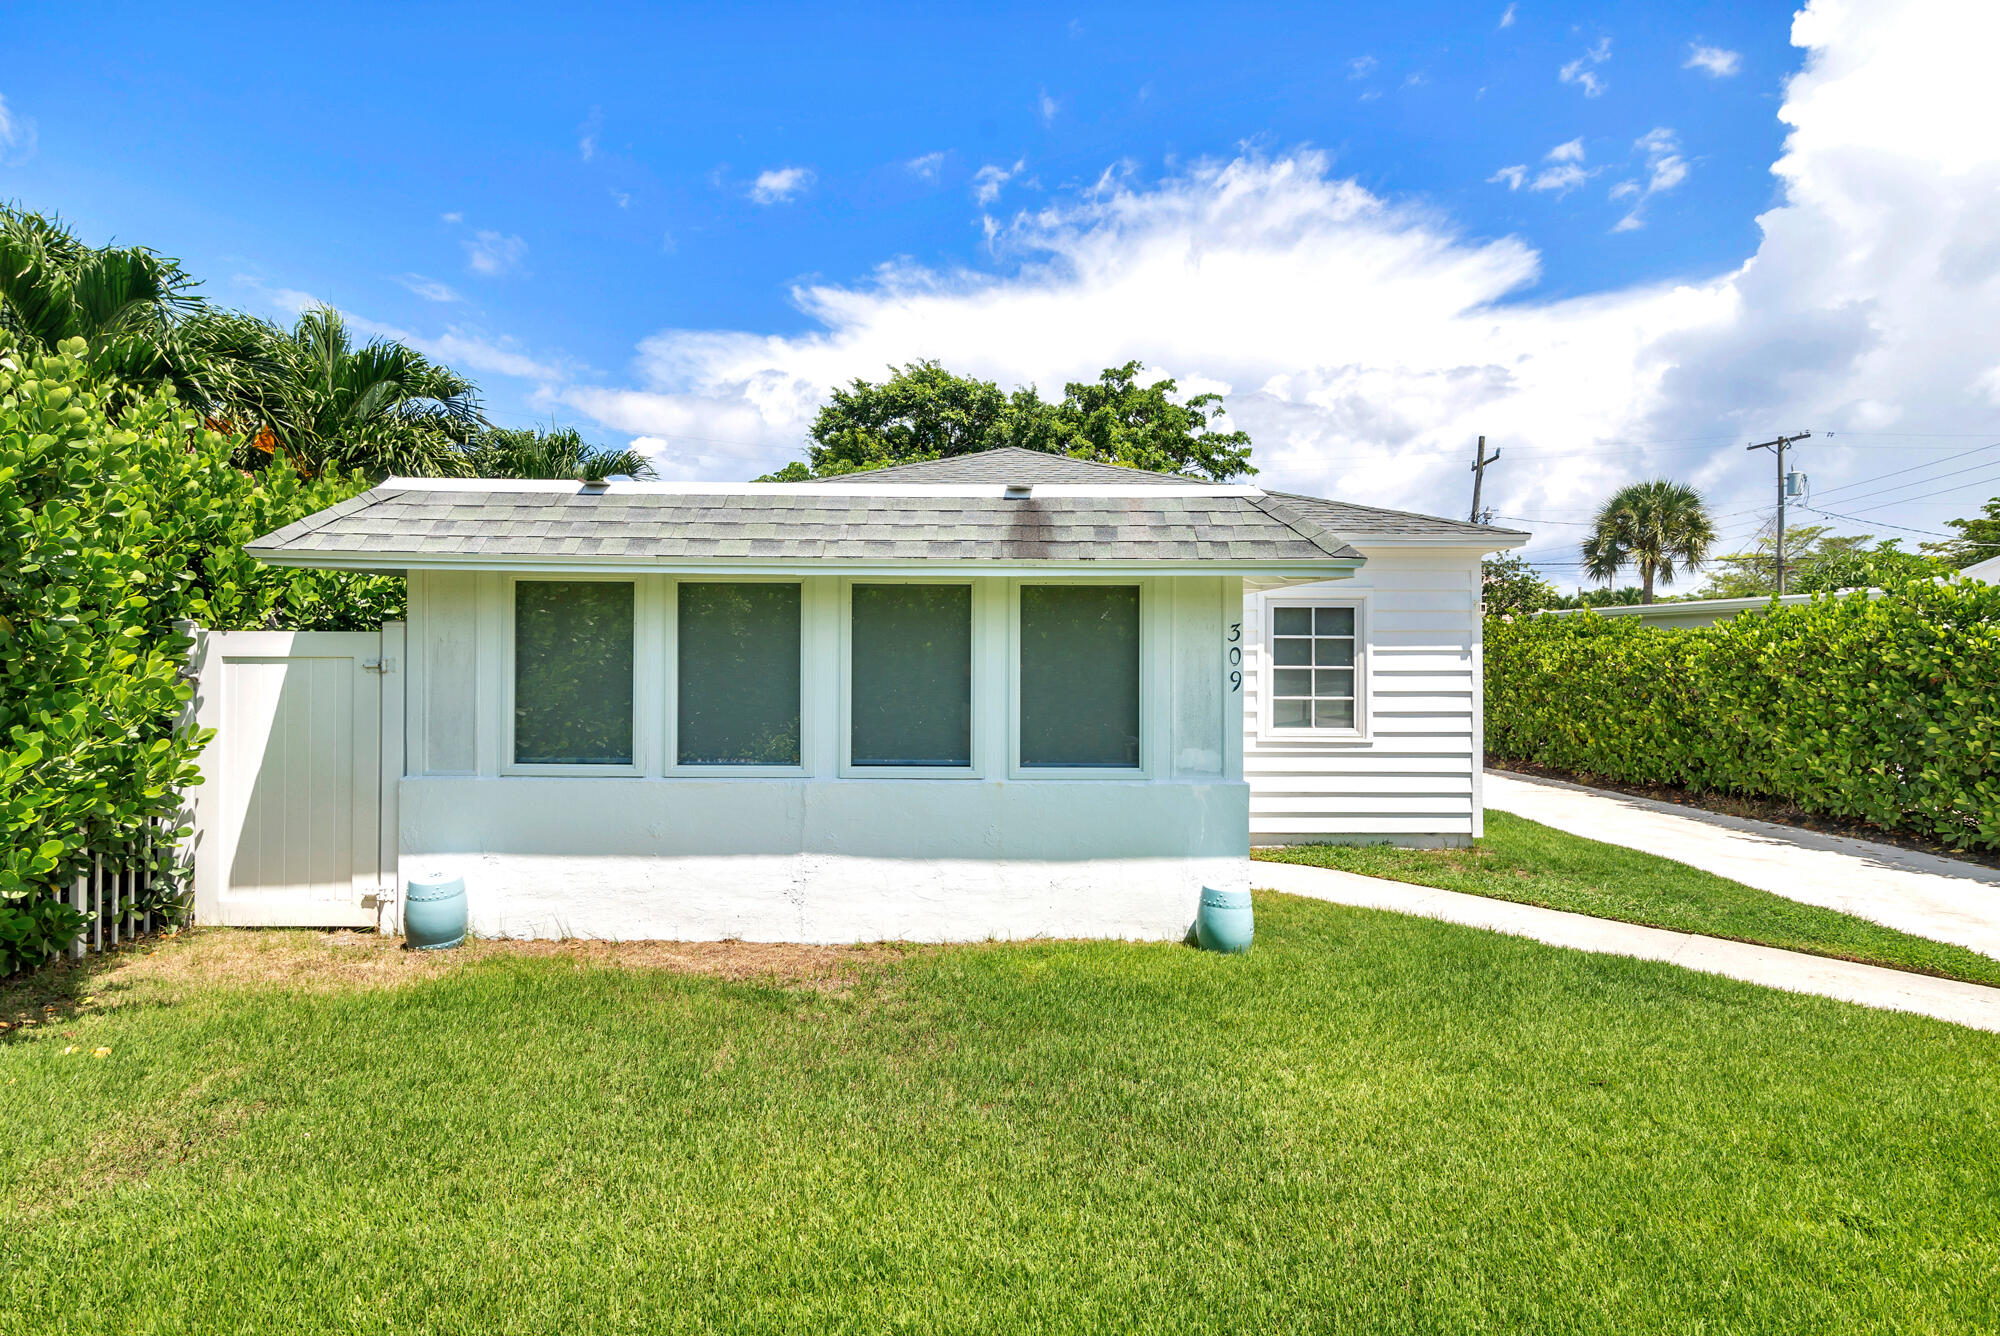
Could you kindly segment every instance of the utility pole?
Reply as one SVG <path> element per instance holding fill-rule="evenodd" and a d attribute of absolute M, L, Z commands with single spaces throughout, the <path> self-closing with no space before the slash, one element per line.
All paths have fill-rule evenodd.
<path fill-rule="evenodd" d="M 1480 516 L 1480 501 L 1485 467 L 1499 458 L 1500 450 L 1496 447 L 1491 456 L 1487 456 L 1485 450 L 1485 438 L 1482 434 L 1477 439 L 1474 462 L 1471 469 L 1475 476 L 1470 517 L 1470 523 L 1482 523 Z"/>
<path fill-rule="evenodd" d="M 1799 441 L 1810 438 L 1811 432 L 1807 431 L 1778 437 L 1771 441 L 1748 445 L 1746 450 L 1771 449 L 1775 453 L 1777 468 L 1776 571 L 1776 592 L 1781 598 L 1785 591 L 1785 517 L 1786 483 L 1785 452 L 1789 446 Z"/>

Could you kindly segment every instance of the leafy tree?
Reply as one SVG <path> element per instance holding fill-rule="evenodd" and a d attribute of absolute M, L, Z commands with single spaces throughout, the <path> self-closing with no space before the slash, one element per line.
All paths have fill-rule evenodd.
<path fill-rule="evenodd" d="M 1944 573 L 1944 564 L 1933 558 L 1901 550 L 1898 539 L 1876 543 L 1872 534 L 1840 535 L 1821 525 L 1804 525 L 1788 530 L 1786 538 L 1787 592 L 1814 593 L 1880 586 L 1890 578 L 1914 578 Z M 1752 549 L 1715 558 L 1707 583 L 1696 596 L 1707 598 L 1740 598 L 1766 596 L 1775 592 L 1775 555 L 1773 534 L 1760 534 Z"/>
<path fill-rule="evenodd" d="M 1672 584 L 1679 568 L 1700 569 L 1716 534 L 1702 496 L 1689 486 L 1663 479 L 1630 485 L 1613 495 L 1600 510 L 1580 548 L 1586 573 L 1599 583 L 1609 584 L 1626 565 L 1636 566 L 1641 578 L 1641 603 L 1652 604 L 1656 581 Z"/>
<path fill-rule="evenodd" d="M 1482 602 L 1487 615 L 1522 614 L 1559 606 L 1560 596 L 1554 586 L 1528 561 L 1516 553 L 1487 558 L 1482 564 Z"/>
<path fill-rule="evenodd" d="M 2000 496 L 1987 500 L 1978 516 L 1947 521 L 1947 526 L 1958 531 L 1958 538 L 1942 543 L 1923 543 L 1924 552 L 1939 557 L 1956 570 L 2000 555 Z"/>
<path fill-rule="evenodd" d="M 471 475 L 484 478 L 563 479 L 593 480 L 623 475 L 636 479 L 649 479 L 657 476 L 648 459 L 636 450 L 615 450 L 587 443 L 575 428 L 521 429 L 489 427 L 472 440 L 466 454 Z"/>
<path fill-rule="evenodd" d="M 1221 481 L 1252 471 L 1247 433 L 1210 429 L 1222 409 L 1222 396 L 1202 393 L 1177 402 L 1171 378 L 1138 385 L 1139 362 L 1106 369 L 1097 381 L 1068 383 L 1062 402 L 1048 403 L 1032 385 L 1004 394 L 994 382 L 952 374 L 932 360 L 897 367 L 880 385 L 860 379 L 834 391 L 811 427 L 810 463 L 793 463 L 763 480 L 794 481 L 1012 446 L 1162 472 L 1188 474 Z"/>

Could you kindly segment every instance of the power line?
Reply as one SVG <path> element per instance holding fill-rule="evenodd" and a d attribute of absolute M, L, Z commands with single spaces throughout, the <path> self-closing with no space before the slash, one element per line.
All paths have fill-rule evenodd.
<path fill-rule="evenodd" d="M 2000 441 L 1965 451 L 1942 459 L 1839 485 L 1826 489 L 1825 494 L 1829 495 L 1878 482 L 1904 474 L 1934 468 L 1973 455 L 2000 448 Z M 1927 479 L 1922 479 L 1890 489 L 1891 491 L 1902 490 L 1903 486 L 1914 486 L 1973 471 L 1986 465 L 1982 463 Z"/>

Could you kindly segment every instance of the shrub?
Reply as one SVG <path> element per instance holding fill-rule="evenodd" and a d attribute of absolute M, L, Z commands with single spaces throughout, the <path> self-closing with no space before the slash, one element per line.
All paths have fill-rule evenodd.
<path fill-rule="evenodd" d="M 1882 598 L 1834 595 L 1697 629 L 1646 628 L 1632 620 L 1577 616 L 1488 620 L 1486 627 L 1486 748 L 1491 755 L 1609 778 L 1786 800 L 1810 812 L 1923 834 L 1963 849 L 2000 849 L 2000 588 L 1973 582 L 1893 581 Z"/>
<path fill-rule="evenodd" d="M 202 740 L 182 717 L 191 690 L 180 673 L 190 643 L 173 628 L 180 618 L 220 627 L 372 625 L 401 611 L 401 580 L 263 568 L 241 554 L 243 541 L 353 494 L 360 479 L 301 480 L 290 468 L 271 468 L 252 478 L 228 465 L 235 440 L 207 429 L 164 388 L 144 398 L 89 377 L 82 340 L 70 340 L 54 355 L 26 357 L 0 342 L 0 973 L 37 960 L 69 941 L 79 925 L 69 910 L 47 904 L 49 894 L 84 869 L 89 853 L 136 865 L 151 823 L 175 817 L 180 789 L 196 780 L 193 759 Z M 169 839 L 155 841 L 151 909 L 172 915 L 180 904 L 181 870 Z"/>

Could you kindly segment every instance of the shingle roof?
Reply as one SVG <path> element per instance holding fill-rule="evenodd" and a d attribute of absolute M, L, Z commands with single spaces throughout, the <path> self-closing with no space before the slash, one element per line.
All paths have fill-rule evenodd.
<path fill-rule="evenodd" d="M 1413 539 L 1482 541 L 1493 538 L 1526 540 L 1530 536 L 1527 532 L 1453 520 L 1417 513 L 1384 509 L 1347 502 L 1271 491 L 1270 496 L 1280 500 L 1328 530 L 1348 540 L 1365 542 L 1371 539 Z"/>
<path fill-rule="evenodd" d="M 642 484 L 593 494 L 563 485 L 391 482 L 250 543 L 250 554 L 275 562 L 380 569 L 518 560 L 529 562 L 721 563 L 1032 562 L 1071 565 L 1201 564 L 1240 570 L 1278 565 L 1339 567 L 1359 563 L 1359 554 L 1287 503 L 1243 488 L 1183 489 L 1151 497 L 1151 487 L 1006 499 L 990 488 L 847 491 L 781 484 L 722 491 L 647 490 Z"/>

